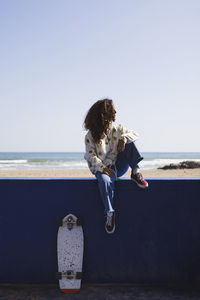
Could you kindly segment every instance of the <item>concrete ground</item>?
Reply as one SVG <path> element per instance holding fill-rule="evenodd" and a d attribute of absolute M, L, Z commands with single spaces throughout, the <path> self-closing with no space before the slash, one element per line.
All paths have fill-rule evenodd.
<path fill-rule="evenodd" d="M 149 286 L 123 285 L 95 285 L 83 284 L 80 292 L 76 294 L 64 294 L 60 292 L 57 285 L 0 285 L 0 300 L 51 300 L 55 299 L 61 300 L 65 299 L 70 300 L 135 300 L 149 300 L 147 299 L 156 300 L 188 300 L 193 299 L 195 300 L 200 299 L 200 288 L 167 287 Z"/>

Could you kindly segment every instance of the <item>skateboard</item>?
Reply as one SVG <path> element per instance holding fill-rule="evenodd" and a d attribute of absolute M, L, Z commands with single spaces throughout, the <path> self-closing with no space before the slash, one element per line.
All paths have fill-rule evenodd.
<path fill-rule="evenodd" d="M 58 268 L 58 272 L 56 273 L 56 277 L 59 281 L 59 286 L 62 292 L 67 293 L 75 293 L 79 291 L 81 286 L 82 273 L 83 253 L 84 243 L 83 232 L 80 220 L 73 214 L 69 214 L 63 218 L 62 222 L 62 226 L 60 226 L 58 230 L 57 241 Z"/>

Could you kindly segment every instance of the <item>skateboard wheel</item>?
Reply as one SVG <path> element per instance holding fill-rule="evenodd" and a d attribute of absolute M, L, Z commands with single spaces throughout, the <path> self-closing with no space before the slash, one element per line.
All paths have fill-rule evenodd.
<path fill-rule="evenodd" d="M 79 219 L 77 219 L 76 224 L 77 226 L 81 226 L 82 224 L 81 220 Z"/>
<path fill-rule="evenodd" d="M 58 221 L 57 219 L 57 224 L 60 228 L 63 224 L 63 223 L 61 219 L 60 219 Z"/>
<path fill-rule="evenodd" d="M 62 278 L 62 273 L 60 272 L 56 272 L 56 278 L 57 280 L 61 280 Z"/>
<path fill-rule="evenodd" d="M 82 272 L 77 272 L 76 275 L 76 279 L 77 279 L 81 280 L 82 278 Z"/>

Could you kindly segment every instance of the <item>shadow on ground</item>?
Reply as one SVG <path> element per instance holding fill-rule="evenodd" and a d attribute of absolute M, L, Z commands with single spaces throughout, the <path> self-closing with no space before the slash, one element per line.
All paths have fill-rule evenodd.
<path fill-rule="evenodd" d="M 61 293 L 57 285 L 0 285 L 0 300 L 54 300 L 52 299 L 60 300 L 64 299 L 75 300 L 131 300 L 150 299 L 155 300 L 159 299 L 166 300 L 179 300 L 200 299 L 200 288 L 193 288 L 189 287 L 185 288 L 181 287 L 142 286 L 128 285 L 89 285 L 84 284 L 81 289 L 79 293 L 70 295 Z"/>

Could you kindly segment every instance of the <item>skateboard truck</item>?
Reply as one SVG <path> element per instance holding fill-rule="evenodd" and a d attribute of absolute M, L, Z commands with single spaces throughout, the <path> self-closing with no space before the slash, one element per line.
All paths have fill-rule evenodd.
<path fill-rule="evenodd" d="M 72 270 L 68 270 L 68 271 L 61 273 L 63 272 L 57 272 L 56 275 L 56 279 L 59 279 L 60 280 L 64 278 L 71 280 L 74 279 L 81 280 L 82 278 L 82 272 L 73 272 Z"/>
<path fill-rule="evenodd" d="M 63 220 L 63 226 L 68 226 L 66 227 L 70 230 L 72 230 L 74 225 L 81 226 L 81 221 L 78 219 L 75 221 L 72 216 L 67 217 L 69 218 Z"/>

